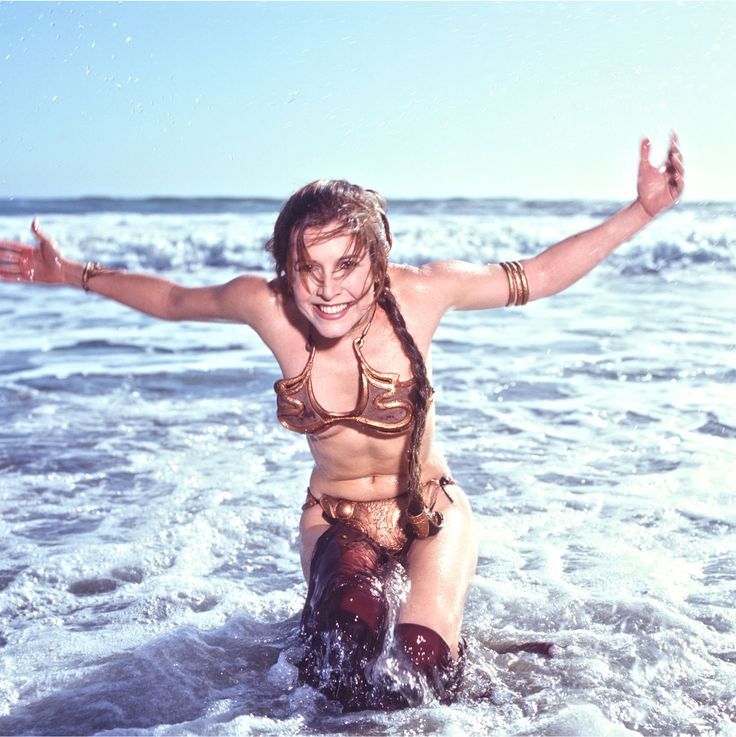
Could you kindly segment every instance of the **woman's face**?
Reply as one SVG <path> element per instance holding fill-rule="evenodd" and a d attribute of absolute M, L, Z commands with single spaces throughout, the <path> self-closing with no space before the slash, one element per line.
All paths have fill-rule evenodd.
<path fill-rule="evenodd" d="M 295 244 L 291 245 L 292 272 L 289 277 L 296 306 L 321 336 L 330 339 L 338 339 L 348 334 L 359 325 L 363 325 L 373 306 L 372 273 L 370 257 L 367 252 L 356 258 L 352 253 L 352 238 L 349 234 L 339 235 L 323 240 L 323 232 L 334 228 L 334 224 L 329 224 L 323 228 L 307 228 L 304 233 L 306 260 L 300 260 Z"/>

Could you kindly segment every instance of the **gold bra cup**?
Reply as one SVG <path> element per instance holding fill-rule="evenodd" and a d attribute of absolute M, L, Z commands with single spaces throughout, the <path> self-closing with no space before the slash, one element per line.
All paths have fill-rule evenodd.
<path fill-rule="evenodd" d="M 362 352 L 362 345 L 370 322 L 362 334 L 352 342 L 360 372 L 360 384 L 358 400 L 354 410 L 346 412 L 331 412 L 320 405 L 314 394 L 311 382 L 311 376 L 316 349 L 310 338 L 310 355 L 302 372 L 296 377 L 277 381 L 274 386 L 277 397 L 277 415 L 280 421 L 287 429 L 306 434 L 317 434 L 337 423 L 349 423 L 367 427 L 388 435 L 401 434 L 410 429 L 413 423 L 414 413 L 411 395 L 416 382 L 413 378 L 402 382 L 397 373 L 377 371 L 368 364 Z"/>

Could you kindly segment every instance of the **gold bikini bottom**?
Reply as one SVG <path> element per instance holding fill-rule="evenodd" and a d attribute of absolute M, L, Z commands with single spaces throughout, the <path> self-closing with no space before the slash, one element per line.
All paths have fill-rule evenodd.
<path fill-rule="evenodd" d="M 307 488 L 307 498 L 301 509 L 305 510 L 317 505 L 321 505 L 323 518 L 331 524 L 342 522 L 360 531 L 388 552 L 395 554 L 404 550 L 411 538 L 424 538 L 437 533 L 443 524 L 442 514 L 434 511 L 439 490 L 443 491 L 449 500 L 454 502 L 446 487 L 455 483 L 450 477 L 443 477 L 426 481 L 423 488 L 424 510 L 418 515 L 409 515 L 408 508 L 410 497 L 406 492 L 396 497 L 383 500 L 369 501 L 354 501 L 323 494 L 318 498 L 312 494 L 311 489 Z"/>

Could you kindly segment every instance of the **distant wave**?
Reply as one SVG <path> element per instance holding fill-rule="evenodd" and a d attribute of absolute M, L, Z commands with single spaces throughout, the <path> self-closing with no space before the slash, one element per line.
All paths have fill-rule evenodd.
<path fill-rule="evenodd" d="M 271 257 L 263 250 L 281 201 L 267 198 L 177 198 L 161 197 L 142 199 L 88 197 L 76 199 L 17 199 L 0 201 L 2 237 L 27 239 L 28 218 L 39 214 L 71 258 L 96 258 L 113 267 L 160 272 L 199 270 L 202 266 L 237 270 L 272 272 Z M 393 261 L 417 266 L 435 259 L 460 259 L 476 263 L 490 263 L 518 257 L 530 257 L 565 236 L 587 229 L 615 211 L 621 203 L 582 200 L 556 201 L 452 198 L 392 200 L 389 204 L 394 240 Z M 729 270 L 736 268 L 736 245 L 735 232 L 736 203 L 690 203 L 681 206 L 637 235 L 633 242 L 609 258 L 603 268 L 630 275 L 641 275 L 696 266 L 717 267 Z"/>
<path fill-rule="evenodd" d="M 209 214 L 232 213 L 251 214 L 269 212 L 278 212 L 281 203 L 279 199 L 259 198 L 218 198 L 203 197 L 187 198 L 165 197 L 139 198 L 116 198 L 96 197 L 39 199 L 11 198 L 0 200 L 0 215 L 43 215 L 48 214 L 75 215 L 109 213 L 160 214 Z"/>
<path fill-rule="evenodd" d="M 89 196 L 78 198 L 0 198 L 0 216 L 61 214 L 74 215 L 108 213 L 165 214 L 252 214 L 278 212 L 283 202 L 281 199 L 264 197 L 177 197 L 123 198 L 99 196 Z M 423 198 L 389 199 L 389 211 L 399 214 L 437 215 L 445 214 L 464 215 L 528 216 L 545 214 L 563 216 L 585 215 L 603 217 L 612 213 L 621 206 L 621 202 L 592 200 L 528 200 L 513 198 L 469 198 L 456 197 L 431 199 Z M 678 209 L 688 211 L 705 209 L 715 216 L 736 214 L 736 203 L 702 203 L 685 203 Z"/>

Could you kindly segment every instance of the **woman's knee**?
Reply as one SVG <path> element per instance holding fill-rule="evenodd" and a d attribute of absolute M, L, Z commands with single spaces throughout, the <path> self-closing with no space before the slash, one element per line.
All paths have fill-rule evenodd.
<path fill-rule="evenodd" d="M 395 644 L 405 660 L 410 673 L 423 679 L 435 697 L 444 702 L 451 702 L 455 697 L 462 681 L 464 669 L 464 658 L 462 646 L 457 656 L 453 657 L 450 646 L 441 635 L 430 627 L 414 623 L 399 623 L 395 629 Z"/>

